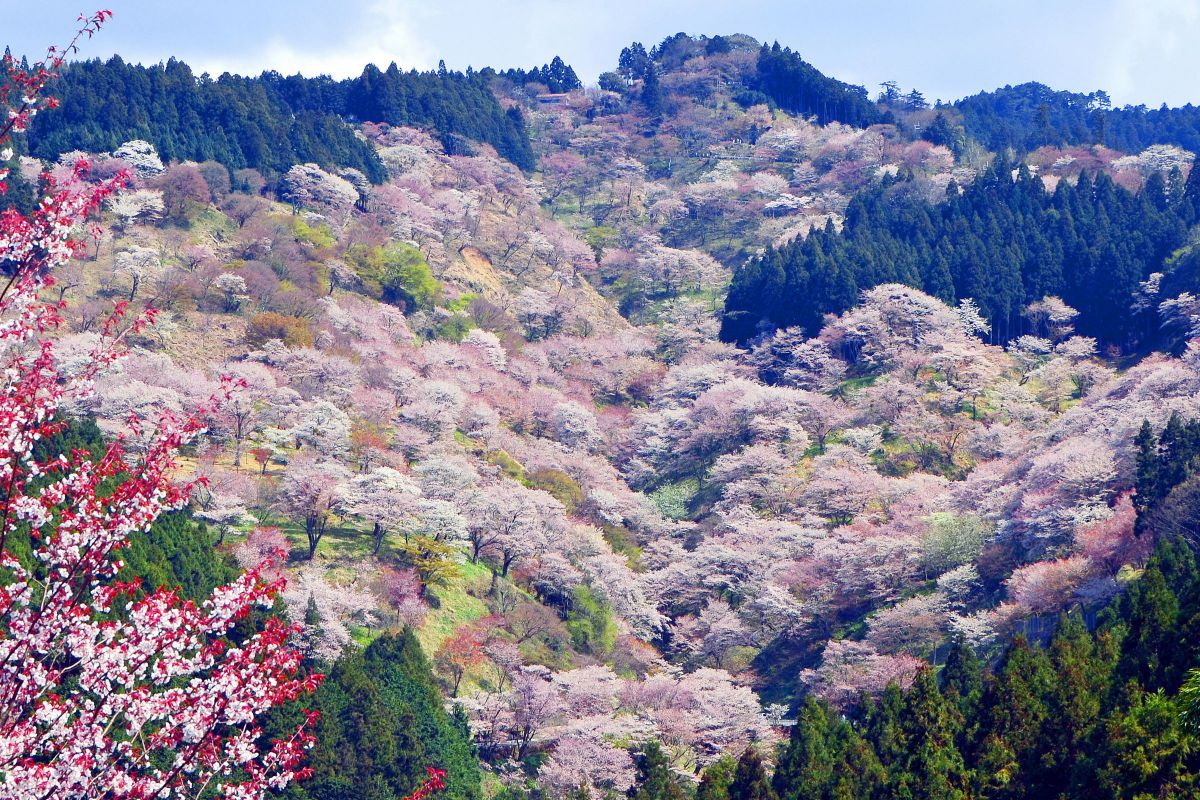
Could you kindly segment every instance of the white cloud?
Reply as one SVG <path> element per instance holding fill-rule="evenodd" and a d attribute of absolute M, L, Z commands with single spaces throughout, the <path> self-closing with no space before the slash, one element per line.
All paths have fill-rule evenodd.
<path fill-rule="evenodd" d="M 353 32 L 347 36 L 322 42 L 318 47 L 298 44 L 283 36 L 269 38 L 263 47 L 254 52 L 231 54 L 215 54 L 195 59 L 194 68 L 196 72 L 206 71 L 215 76 L 224 72 L 253 75 L 265 70 L 275 70 L 285 75 L 300 73 L 309 76 L 328 74 L 335 78 L 353 77 L 359 75 L 366 64 L 373 63 L 383 69 L 393 60 L 402 68 L 428 69 L 436 65 L 438 56 L 419 33 L 420 25 L 408 4 L 376 0 L 355 14 L 358 18 L 353 25 L 343 27 Z"/>
<path fill-rule="evenodd" d="M 1194 75 L 1199 66 L 1196 43 L 1200 38 L 1200 5 L 1194 0 L 1118 0 L 1111 12 L 1112 33 L 1108 48 L 1103 53 L 1104 84 L 1116 102 L 1137 102 L 1136 98 L 1145 94 L 1143 83 L 1169 86 L 1177 91 L 1182 87 L 1168 78 L 1172 73 Z M 1162 101 L 1180 104 L 1195 100 L 1193 87 L 1187 96 L 1161 97 Z"/>

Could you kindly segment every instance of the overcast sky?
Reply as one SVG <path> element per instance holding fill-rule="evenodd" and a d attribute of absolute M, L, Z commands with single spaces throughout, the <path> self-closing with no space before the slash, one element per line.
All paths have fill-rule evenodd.
<path fill-rule="evenodd" d="M 825 73 L 876 90 L 882 80 L 896 80 L 903 88 L 919 87 L 929 99 L 953 99 L 987 89 L 1034 80 L 1072 91 L 1108 90 L 1115 103 L 1171 104 L 1200 103 L 1200 0 L 700 0 L 489 0 L 198 0 L 101 0 L 117 15 L 97 39 L 85 44 L 83 56 L 106 56 L 116 52 L 128 60 L 150 63 L 176 56 L 200 71 L 258 73 L 265 69 L 342 77 L 358 74 L 365 62 L 431 69 L 443 58 L 451 69 L 539 65 L 560 54 L 588 84 L 614 65 L 621 47 L 636 39 L 648 47 L 679 30 L 694 34 L 742 33 L 790 46 Z M 18 52 L 35 52 L 67 33 L 84 0 L 31 2 L 0 0 L 3 21 L 0 37 Z"/>

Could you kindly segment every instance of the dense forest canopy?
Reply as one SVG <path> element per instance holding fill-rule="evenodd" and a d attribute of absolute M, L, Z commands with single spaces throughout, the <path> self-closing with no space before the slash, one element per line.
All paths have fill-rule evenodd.
<path fill-rule="evenodd" d="M 30 153 L 49 160 L 70 151 L 110 152 L 126 141 L 139 139 L 151 142 L 165 160 L 217 161 L 232 169 L 251 167 L 269 174 L 280 174 L 296 163 L 313 162 L 328 168 L 352 166 L 377 184 L 383 180 L 385 169 L 371 146 L 357 137 L 345 120 L 350 119 L 429 128 L 447 144 L 466 139 L 487 143 L 522 169 L 533 168 L 533 156 L 520 114 L 504 113 L 484 78 L 475 73 L 400 71 L 393 63 L 386 71 L 369 64 L 359 78 L 340 81 L 267 72 L 257 77 L 195 75 L 188 65 L 175 59 L 153 66 L 134 65 L 117 58 L 74 62 L 64 69 L 57 85 L 61 108 L 36 116 L 29 135 Z"/>
<path fill-rule="evenodd" d="M 1079 330 L 1104 342 L 1136 347 L 1157 329 L 1152 317 L 1131 310 L 1141 283 L 1153 273 L 1165 271 L 1164 261 L 1186 242 L 1187 225 L 1195 219 L 1200 198 L 1200 180 L 1192 179 L 1185 188 L 1181 176 L 1152 178 L 1140 194 L 1131 194 L 1104 175 L 1082 177 L 1075 186 L 1063 181 L 1050 194 L 1030 171 L 1001 158 L 961 192 L 953 184 L 947 201 L 934 205 L 905 190 L 905 181 L 883 182 L 857 195 L 847 207 L 844 228 L 838 232 L 832 225 L 753 259 L 733 274 L 721 335 L 728 341 L 745 341 L 766 327 L 801 326 L 812 334 L 821 329 L 823 314 L 841 312 L 855 304 L 860 290 L 888 282 L 906 283 L 947 301 L 972 298 L 990 323 L 993 341 L 1006 342 L 1028 330 L 1021 309 L 1045 296 L 1059 296 L 1081 312 Z"/>
<path fill-rule="evenodd" d="M 753 88 L 762 93 L 781 108 L 791 112 L 815 117 L 822 125 L 835 121 L 861 127 L 883 121 L 884 115 L 870 99 L 865 88 L 848 84 L 825 75 L 789 48 L 783 48 L 776 42 L 773 46 L 762 45 L 757 64 L 757 78 Z"/>
<path fill-rule="evenodd" d="M 581 89 L 583 86 L 572 67 L 563 61 L 561 57 L 555 56 L 549 64 L 527 70 L 518 68 L 509 69 L 498 72 L 496 74 L 519 85 L 524 85 L 532 83 L 543 84 L 551 93 L 562 93 Z"/>
<path fill-rule="evenodd" d="M 1032 82 L 976 94 L 954 102 L 952 106 L 960 114 L 966 132 L 989 149 L 997 151 L 1010 148 L 1021 154 L 1045 146 L 1100 144 L 1126 152 L 1138 152 L 1153 144 L 1173 144 L 1194 152 L 1200 150 L 1200 107 L 1189 104 L 1179 108 L 1134 106 L 1113 108 L 1106 92 L 1098 91 L 1087 94 L 1054 90 L 1040 83 Z"/>

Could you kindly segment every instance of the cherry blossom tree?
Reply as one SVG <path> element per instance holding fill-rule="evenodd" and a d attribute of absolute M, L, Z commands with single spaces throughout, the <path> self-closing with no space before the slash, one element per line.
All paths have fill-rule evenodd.
<path fill-rule="evenodd" d="M 433 661 L 435 668 L 449 680 L 451 687 L 451 697 L 457 697 L 462 680 L 469 671 L 482 665 L 487 657 L 484 648 L 489 635 L 488 626 L 477 623 L 469 623 L 458 627 L 450 636 L 445 639 L 434 654 Z"/>
<path fill-rule="evenodd" d="M 372 524 L 373 555 L 378 555 L 388 530 L 407 522 L 418 512 L 417 502 L 421 491 L 414 481 L 392 468 L 380 467 L 369 473 L 357 475 L 340 491 L 338 501 L 339 507 L 344 513 L 366 520 Z"/>
<path fill-rule="evenodd" d="M 856 701 L 862 691 L 876 694 L 880 693 L 891 683 L 898 683 L 903 689 L 907 687 L 924 662 L 912 656 L 896 656 L 880 655 L 869 643 L 845 640 L 827 642 L 819 668 L 801 671 L 800 679 L 810 690 L 836 707 L 844 708 Z"/>
<path fill-rule="evenodd" d="M 574 796 L 576 792 L 589 791 L 625 793 L 633 786 L 635 773 L 633 760 L 628 751 L 590 737 L 570 736 L 559 741 L 548 759 L 538 771 L 539 784 L 545 787 L 551 797 L 560 799 Z"/>
<path fill-rule="evenodd" d="M 166 269 L 158 252 L 151 248 L 136 245 L 117 254 L 114 266 L 114 273 L 127 277 L 130 287 L 127 299 L 132 302 L 145 284 L 151 284 L 161 276 Z"/>
<path fill-rule="evenodd" d="M 388 605 L 396 611 L 398 623 L 417 628 L 423 621 L 427 608 L 422 599 L 424 589 L 419 574 L 413 569 L 395 569 L 385 566 L 379 573 L 380 588 Z"/>
<path fill-rule="evenodd" d="M 343 220 L 359 200 L 359 194 L 352 184 L 343 178 L 327 173 L 314 164 L 293 165 L 280 181 L 280 196 L 296 208 L 311 208 L 331 212 L 338 221 Z"/>
<path fill-rule="evenodd" d="M 305 772 L 298 766 L 308 737 L 305 727 L 263 749 L 255 719 L 272 707 L 295 699 L 318 680 L 296 678 L 301 656 L 286 644 L 291 631 L 277 619 L 268 619 L 255 634 L 223 639 L 253 606 L 269 602 L 280 586 L 253 569 L 199 603 L 182 600 L 175 591 L 116 581 L 122 547 L 146 530 L 162 512 L 186 503 L 189 487 L 173 483 L 176 452 L 203 429 L 197 417 L 161 416 L 143 454 L 134 457 L 120 437 L 95 461 L 81 450 L 42 460 L 33 455 L 34 442 L 64 429 L 60 413 L 66 401 L 92 392 L 94 377 L 120 355 L 122 333 L 150 321 L 145 317 L 123 327 L 120 305 L 104 326 L 91 368 L 69 379 L 59 371 L 50 333 L 61 323 L 61 306 L 39 298 L 82 245 L 72 234 L 125 180 L 123 176 L 97 185 L 60 187 L 48 177 L 43 201 L 27 218 L 11 208 L 0 214 L 0 260 L 11 266 L 0 298 L 0 336 L 6 344 L 0 410 L 0 478 L 6 487 L 0 526 L 0 617 L 0 797 L 140 798 L 194 796 L 208 790 L 227 797 L 259 798 Z M 25 71 L 6 55 L 2 63 L 0 151 L 48 101 L 39 98 L 44 87 L 81 38 L 93 35 L 112 14 L 103 11 L 80 19 L 81 30 L 67 48 L 50 50 L 47 58 Z M 32 558 L 22 561 L 8 547 L 26 537 Z M 82 178 L 88 165 L 79 161 L 73 171 Z"/>
<path fill-rule="evenodd" d="M 342 487 L 350 476 L 346 469 L 335 463 L 305 459 L 297 459 L 290 463 L 281 482 L 275 502 L 275 508 L 286 515 L 303 520 L 308 544 L 307 559 L 312 559 L 338 504 Z"/>

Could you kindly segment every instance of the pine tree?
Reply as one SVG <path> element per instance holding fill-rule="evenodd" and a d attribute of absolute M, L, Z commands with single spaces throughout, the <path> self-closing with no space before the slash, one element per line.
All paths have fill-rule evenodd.
<path fill-rule="evenodd" d="M 1109 637 L 1099 641 L 1089 633 L 1077 616 L 1068 616 L 1061 619 L 1049 647 L 1049 655 L 1055 676 L 1048 699 L 1051 723 L 1047 725 L 1040 746 L 1043 752 L 1041 759 L 1043 780 L 1039 789 L 1049 796 L 1065 791 L 1078 776 L 1088 772 L 1089 745 L 1101 714 L 1103 701 L 1110 693 L 1112 674 L 1115 668 L 1117 652 Z"/>
<path fill-rule="evenodd" d="M 729 800 L 778 800 L 767 776 L 766 770 L 760 756 L 754 747 L 748 747 L 743 753 L 738 762 L 734 777 L 729 789 Z"/>
<path fill-rule="evenodd" d="M 1054 679 L 1046 654 L 1030 645 L 1023 637 L 1018 636 L 1010 647 L 1000 668 L 989 682 L 982 701 L 982 734 L 984 738 L 976 758 L 978 778 L 996 789 L 989 795 L 1000 798 L 1021 796 L 1022 786 L 1039 779 L 1039 748 L 1049 716 L 1049 710 L 1046 699 Z"/>
<path fill-rule="evenodd" d="M 969 752 L 974 744 L 978 727 L 978 712 L 983 693 L 982 666 L 974 651 L 962 638 L 957 638 L 952 646 L 940 676 L 942 690 L 952 711 L 956 716 L 955 725 L 959 731 L 957 744 L 961 752 Z"/>
<path fill-rule="evenodd" d="M 864 698 L 860 705 L 864 719 L 865 735 L 884 767 L 890 771 L 903 760 L 905 749 L 905 738 L 901 723 L 904 711 L 904 694 L 896 684 L 890 684 L 877 701 L 869 698 Z"/>
<path fill-rule="evenodd" d="M 773 789 L 781 800 L 821 800 L 834 778 L 834 758 L 829 741 L 831 724 L 829 711 L 810 696 L 800 708 L 789 742 L 778 760 L 772 782 Z"/>
<path fill-rule="evenodd" d="M 730 754 L 726 753 L 720 758 L 705 768 L 696 795 L 696 800 L 729 800 L 730 787 L 733 781 L 738 763 Z"/>
<path fill-rule="evenodd" d="M 836 757 L 831 790 L 827 796 L 833 800 L 883 800 L 887 797 L 888 775 L 869 742 L 860 735 L 850 724 L 843 722 L 836 727 L 834 742 Z"/>
<path fill-rule="evenodd" d="M 310 592 L 305 611 L 304 618 L 305 627 L 312 628 L 319 626 L 321 622 L 321 616 L 315 600 L 315 596 Z"/>
<path fill-rule="evenodd" d="M 1148 420 L 1144 420 L 1134 441 L 1136 452 L 1136 494 L 1134 500 L 1140 518 L 1145 514 L 1157 493 L 1158 469 L 1158 442 L 1153 429 Z"/>
<path fill-rule="evenodd" d="M 684 800 L 687 796 L 675 779 L 670 767 L 669 761 L 660 744 L 654 739 L 644 745 L 638 759 L 638 789 L 633 800 Z"/>
<path fill-rule="evenodd" d="M 1153 559 L 1139 579 L 1131 588 L 1123 600 L 1123 614 L 1127 620 L 1119 672 L 1123 680 L 1137 682 L 1141 687 L 1151 690 L 1167 686 L 1173 676 L 1169 670 L 1173 653 L 1175 628 L 1179 611 L 1178 599 L 1168 584 L 1156 559 Z"/>
<path fill-rule="evenodd" d="M 962 800 L 967 797 L 968 776 L 962 755 L 956 747 L 953 717 L 937 686 L 937 682 L 930 668 L 924 668 L 918 674 L 907 698 L 904 725 L 908 756 L 902 770 L 892 776 L 891 782 L 895 797 L 917 800 Z"/>

